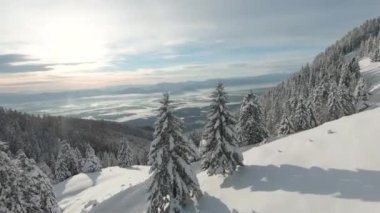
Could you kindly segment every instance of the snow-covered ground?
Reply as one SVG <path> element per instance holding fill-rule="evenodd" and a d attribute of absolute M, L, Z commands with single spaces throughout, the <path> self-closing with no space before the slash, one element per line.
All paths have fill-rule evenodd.
<path fill-rule="evenodd" d="M 371 102 L 376 104 L 379 105 L 380 101 L 380 62 L 371 62 L 371 59 L 367 58 L 363 58 L 363 59 L 359 61 L 359 63 L 361 70 L 360 70 L 365 80 L 368 82 L 369 86 L 369 91 L 372 95 L 370 97 Z"/>
<path fill-rule="evenodd" d="M 66 213 L 76 213 L 87 212 L 94 206 L 110 198 L 115 195 L 144 181 L 148 176 L 149 167 L 145 166 L 134 166 L 129 169 L 125 169 L 117 167 L 111 167 L 103 169 L 101 172 L 91 173 L 86 174 L 82 173 L 72 177 L 54 186 L 54 191 L 59 201 L 60 206 Z M 103 211 L 107 213 L 112 211 Z"/>
<path fill-rule="evenodd" d="M 215 176 L 209 177 L 204 171 L 198 174 L 199 181 L 204 194 L 198 203 L 187 205 L 186 212 L 216 212 L 220 213 L 229 212 L 251 213 L 280 212 L 346 212 L 380 212 L 380 107 L 324 124 L 316 128 L 285 137 L 268 144 L 250 149 L 244 152 L 245 166 L 229 177 Z M 55 191 L 58 197 L 60 206 L 67 212 L 73 213 L 90 210 L 94 213 L 101 213 L 142 212 L 146 209 L 148 168 L 139 166 L 131 169 L 123 169 L 116 167 L 103 169 L 100 173 L 77 175 L 66 181 L 55 186 Z M 95 205 L 89 205 L 85 208 L 88 203 Z"/>

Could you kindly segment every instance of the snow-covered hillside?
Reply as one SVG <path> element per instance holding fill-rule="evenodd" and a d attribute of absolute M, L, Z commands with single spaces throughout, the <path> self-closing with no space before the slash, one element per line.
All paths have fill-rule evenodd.
<path fill-rule="evenodd" d="M 360 70 L 364 78 L 365 78 L 369 85 L 369 91 L 372 95 L 371 97 L 371 101 L 378 104 L 380 103 L 380 62 L 371 62 L 371 58 L 363 58 L 359 63 L 361 70 Z"/>
<path fill-rule="evenodd" d="M 199 172 L 198 177 L 204 195 L 198 203 L 187 207 L 186 212 L 257 212 L 261 213 L 270 212 L 363 212 L 380 212 L 380 107 L 324 124 L 316 128 L 285 137 L 265 145 L 247 150 L 244 154 L 246 166 L 242 167 L 234 174 L 228 177 L 216 176 L 209 177 L 205 172 Z M 60 206 L 67 212 L 73 213 L 90 210 L 92 205 L 85 207 L 87 203 L 98 204 L 90 211 L 98 213 L 142 212 L 146 209 L 148 167 L 134 167 L 130 169 L 113 167 L 104 169 L 99 173 L 77 175 L 66 181 L 55 186 L 55 191 L 58 197 Z"/>
<path fill-rule="evenodd" d="M 117 167 L 108 167 L 99 172 L 86 174 L 82 173 L 74 176 L 54 186 L 54 191 L 59 201 L 60 206 L 66 213 L 86 212 L 99 203 L 111 198 L 115 199 L 113 196 L 142 182 L 145 181 L 148 176 L 149 167 L 145 166 L 135 166 L 129 169 L 125 169 Z M 103 211 L 107 213 L 112 211 Z"/>

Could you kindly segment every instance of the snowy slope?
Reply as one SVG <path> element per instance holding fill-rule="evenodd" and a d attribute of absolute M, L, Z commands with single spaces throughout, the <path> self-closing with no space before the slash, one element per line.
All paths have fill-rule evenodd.
<path fill-rule="evenodd" d="M 372 95 L 370 98 L 373 103 L 377 103 L 378 106 L 380 102 L 380 62 L 371 62 L 371 59 L 367 58 L 363 58 L 359 63 L 361 70 L 360 70 L 362 74 L 365 79 L 369 84 L 369 91 Z"/>
<path fill-rule="evenodd" d="M 289 136 L 269 144 L 249 150 L 244 153 L 246 166 L 240 169 L 238 173 L 225 179 L 218 177 L 207 177 L 203 172 L 199 176 L 202 189 L 223 202 L 226 207 L 226 212 L 232 209 L 242 212 L 284 212 L 380 212 L 380 157 L 379 153 L 380 143 L 380 108 L 368 111 L 325 124 L 314 129 Z M 333 130 L 334 134 L 328 134 L 328 130 Z"/>
<path fill-rule="evenodd" d="M 269 212 L 346 212 L 380 212 L 380 107 L 324 124 L 316 128 L 288 136 L 268 144 L 250 149 L 244 153 L 245 162 L 246 166 L 240 168 L 236 174 L 228 177 L 215 176 L 210 177 L 201 171 L 198 176 L 201 187 L 204 192 L 204 197 L 194 206 L 188 204 L 187 212 L 250 212 L 264 213 Z M 91 212 L 101 213 L 142 212 L 146 209 L 147 185 L 145 181 L 148 177 L 147 167 L 136 167 L 138 170 L 129 170 L 112 167 L 105 169 L 96 177 L 89 178 L 81 174 L 55 187 L 61 207 L 65 207 L 65 212 L 75 213 L 80 211 L 89 200 L 96 199 L 100 202 Z M 113 196 L 106 200 L 108 194 Z M 120 186 L 127 183 L 125 187 Z M 129 183 L 134 186 L 129 187 Z"/>
<path fill-rule="evenodd" d="M 99 202 L 102 202 L 120 192 L 130 188 L 133 186 L 143 182 L 148 175 L 149 167 L 143 166 L 134 166 L 129 169 L 125 169 L 117 167 L 111 167 L 103 169 L 101 172 L 91 173 L 86 174 L 82 173 L 72 177 L 65 181 L 54 186 L 54 191 L 59 202 L 59 206 L 67 213 L 86 212 Z"/>

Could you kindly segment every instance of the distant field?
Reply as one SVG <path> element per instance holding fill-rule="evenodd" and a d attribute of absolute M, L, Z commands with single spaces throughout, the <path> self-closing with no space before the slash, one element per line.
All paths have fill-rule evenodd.
<path fill-rule="evenodd" d="M 209 103 L 209 97 L 214 86 L 219 80 L 218 79 L 196 82 L 171 83 L 142 86 L 135 88 L 130 88 L 114 90 L 94 90 L 51 93 L 31 94 L 27 95 L 11 94 L 0 94 L 0 106 L 15 109 L 19 111 L 40 115 L 46 114 L 60 116 L 65 116 L 85 119 L 113 121 L 141 127 L 152 127 L 156 116 L 156 111 L 163 91 L 169 91 L 176 107 L 176 114 L 185 121 L 185 130 L 188 131 L 193 129 L 203 127 Z M 258 94 L 260 94 L 272 87 L 280 81 L 286 78 L 288 74 L 274 74 L 265 76 L 231 79 L 224 79 L 230 102 L 229 105 L 233 112 L 237 112 L 244 95 L 252 90 Z"/>

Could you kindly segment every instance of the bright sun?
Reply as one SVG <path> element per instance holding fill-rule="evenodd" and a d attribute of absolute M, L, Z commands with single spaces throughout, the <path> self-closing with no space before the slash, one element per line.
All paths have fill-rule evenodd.
<path fill-rule="evenodd" d="M 104 38 L 104 33 L 102 32 L 102 28 L 95 23 L 75 17 L 71 18 L 63 17 L 65 18 L 56 18 L 48 21 L 45 25 L 40 27 L 41 46 L 37 48 L 37 55 L 43 59 L 55 63 L 65 63 L 88 62 L 95 62 L 102 59 L 106 54 L 106 42 Z"/>

